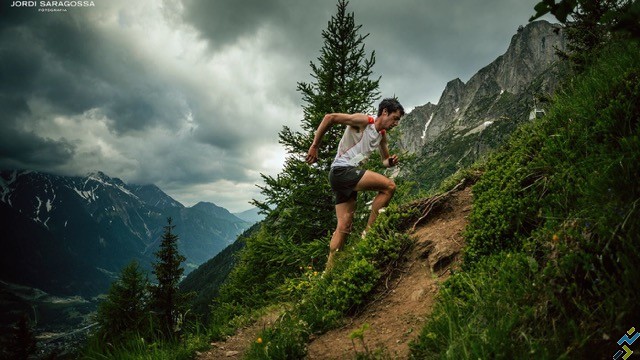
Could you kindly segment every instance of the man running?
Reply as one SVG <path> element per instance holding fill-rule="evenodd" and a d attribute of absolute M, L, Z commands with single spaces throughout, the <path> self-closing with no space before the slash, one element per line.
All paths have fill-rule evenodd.
<path fill-rule="evenodd" d="M 306 162 L 311 165 L 318 160 L 318 148 L 322 138 L 331 126 L 337 124 L 346 125 L 346 129 L 338 146 L 338 152 L 331 166 L 329 178 L 335 197 L 335 205 L 337 220 L 337 226 L 331 238 L 329 255 L 326 267 L 328 271 L 333 267 L 334 255 L 343 245 L 351 230 L 356 207 L 357 191 L 378 191 L 373 201 L 371 212 L 367 223 L 366 230 L 372 225 L 381 209 L 387 205 L 394 194 L 396 185 L 394 181 L 381 174 L 368 170 L 358 168 L 370 155 L 374 150 L 379 149 L 385 167 L 395 166 L 398 162 L 397 154 L 390 157 L 386 132 L 396 126 L 404 113 L 402 105 L 394 98 L 386 98 L 379 105 L 377 117 L 364 114 L 352 114 L 334 113 L 325 115 L 316 132 L 311 146 L 306 157 Z"/>

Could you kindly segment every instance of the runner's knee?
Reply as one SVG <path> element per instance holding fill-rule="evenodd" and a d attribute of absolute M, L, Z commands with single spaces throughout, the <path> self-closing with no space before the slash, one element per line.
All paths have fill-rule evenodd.
<path fill-rule="evenodd" d="M 388 179 L 388 184 L 387 182 L 385 192 L 391 195 L 393 195 L 396 189 L 396 185 L 394 181 L 392 179 Z"/>
<path fill-rule="evenodd" d="M 343 234 L 350 234 L 352 229 L 352 223 L 350 222 L 338 222 L 338 224 L 335 231 Z"/>

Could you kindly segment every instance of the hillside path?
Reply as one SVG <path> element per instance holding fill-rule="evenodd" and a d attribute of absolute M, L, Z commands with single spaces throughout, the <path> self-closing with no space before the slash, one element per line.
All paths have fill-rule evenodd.
<path fill-rule="evenodd" d="M 472 198 L 470 186 L 450 194 L 441 208 L 428 216 L 425 220 L 412 234 L 415 244 L 399 267 L 395 269 L 391 276 L 373 296 L 373 301 L 360 313 L 348 319 L 343 327 L 312 337 L 308 346 L 307 360 L 355 359 L 356 355 L 383 349 L 386 356 L 393 359 L 406 359 L 409 354 L 409 342 L 418 336 L 432 307 L 440 285 L 460 263 L 460 251 L 463 245 L 462 233 L 467 223 L 472 204 Z M 239 330 L 237 334 L 224 342 L 214 343 L 209 351 L 200 354 L 197 358 L 201 360 L 224 359 L 240 359 L 261 330 L 275 321 L 274 315 L 264 318 L 247 328 Z M 363 342 L 356 339 L 353 343 L 349 336 L 352 332 L 362 328 L 367 323 L 369 328 L 364 332 Z"/>

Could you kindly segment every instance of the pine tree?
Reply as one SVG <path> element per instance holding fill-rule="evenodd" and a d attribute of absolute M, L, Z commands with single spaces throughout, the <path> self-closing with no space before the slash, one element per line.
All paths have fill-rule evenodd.
<path fill-rule="evenodd" d="M 289 154 L 281 173 L 274 177 L 262 175 L 265 185 L 260 188 L 266 199 L 263 203 L 254 199 L 253 203 L 268 215 L 266 226 L 270 227 L 269 232 L 295 244 L 307 243 L 327 235 L 335 226 L 335 213 L 331 190 L 327 178 L 329 169 L 343 131 L 342 127 L 334 127 L 325 134 L 319 152 L 318 165 L 310 166 L 303 161 L 312 142 L 315 131 L 325 114 L 335 112 L 349 113 L 370 112 L 374 101 L 379 98 L 379 77 L 376 81 L 371 79 L 373 65 L 375 64 L 375 51 L 367 56 L 364 47 L 364 41 L 368 35 L 359 35 L 361 25 L 356 25 L 354 14 L 347 12 L 348 1 L 338 0 L 337 12 L 330 20 L 326 29 L 321 33 L 324 43 L 318 58 L 318 64 L 310 63 L 314 83 L 299 82 L 297 89 L 302 95 L 304 115 L 301 126 L 302 132 L 294 131 L 285 126 L 279 135 L 280 142 Z"/>
<path fill-rule="evenodd" d="M 24 313 L 13 327 L 3 351 L 0 351 L 0 355 L 7 359 L 26 360 L 36 351 L 36 341 L 35 336 L 30 326 L 28 316 Z"/>
<path fill-rule="evenodd" d="M 138 263 L 134 260 L 123 269 L 119 278 L 110 287 L 106 300 L 99 305 L 96 319 L 99 326 L 99 330 L 97 334 L 102 340 L 110 342 L 117 342 L 130 334 L 136 334 L 141 335 L 145 333 L 147 321 L 149 295 L 148 288 L 148 280 L 146 276 L 139 267 Z"/>
<path fill-rule="evenodd" d="M 187 259 L 178 252 L 178 241 L 179 237 L 171 232 L 175 227 L 172 223 L 172 219 L 168 218 L 168 224 L 164 228 L 160 249 L 155 254 L 158 261 L 153 264 L 153 274 L 155 274 L 157 280 L 157 284 L 151 286 L 152 300 L 152 308 L 157 316 L 160 331 L 162 336 L 169 339 L 173 338 L 177 330 L 178 320 L 186 304 L 186 295 L 179 292 L 178 285 L 184 270 L 180 264 Z"/>
<path fill-rule="evenodd" d="M 223 286 L 213 310 L 212 318 L 229 319 L 242 307 L 255 308 L 266 304 L 283 290 L 282 285 L 287 278 L 328 255 L 328 236 L 335 227 L 335 208 L 332 194 L 328 181 L 328 172 L 343 130 L 339 126 L 331 129 L 324 136 L 319 152 L 319 162 L 310 166 L 304 161 L 317 127 L 327 113 L 335 112 L 352 113 L 373 111 L 372 104 L 379 97 L 378 86 L 379 80 L 370 79 L 375 61 L 375 52 L 367 55 L 364 50 L 364 41 L 368 35 L 359 35 L 361 26 L 355 24 L 354 14 L 347 12 L 347 1 L 338 0 L 337 13 L 329 20 L 327 28 L 321 34 L 324 41 L 317 64 L 311 63 L 313 83 L 299 82 L 297 89 L 301 92 L 304 103 L 304 117 L 301 121 L 302 131 L 293 131 L 286 126 L 280 133 L 280 143 L 284 145 L 288 153 L 284 168 L 276 177 L 262 175 L 265 184 L 261 189 L 266 201 L 252 200 L 267 216 L 259 230 L 247 238 L 238 262 Z M 320 268 L 324 265 L 320 262 L 314 265 Z M 317 241 L 324 238 L 327 242 Z"/>

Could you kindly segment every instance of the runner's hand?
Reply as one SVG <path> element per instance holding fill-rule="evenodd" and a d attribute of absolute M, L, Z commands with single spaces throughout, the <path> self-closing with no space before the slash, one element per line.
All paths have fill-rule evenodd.
<path fill-rule="evenodd" d="M 318 160 L 317 147 L 311 146 L 306 157 L 306 163 L 310 165 L 314 163 Z"/>
<path fill-rule="evenodd" d="M 396 155 L 392 155 L 386 160 L 386 164 L 384 164 L 388 167 L 391 167 L 397 165 L 398 161 L 398 156 Z"/>

